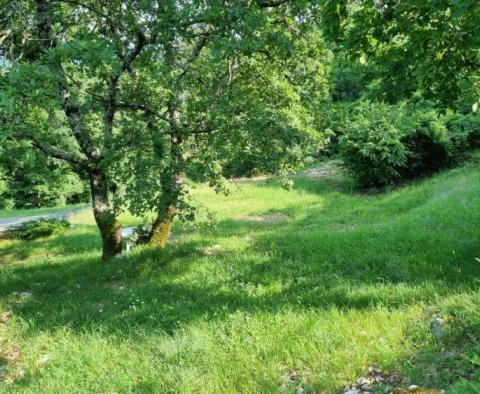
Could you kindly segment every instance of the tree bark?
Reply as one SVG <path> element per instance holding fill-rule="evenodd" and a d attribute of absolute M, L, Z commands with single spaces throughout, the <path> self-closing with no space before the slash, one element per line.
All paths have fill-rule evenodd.
<path fill-rule="evenodd" d="M 162 189 L 162 193 L 157 207 L 157 215 L 150 232 L 147 237 L 146 242 L 150 245 L 163 248 L 168 242 L 176 213 L 178 208 L 178 202 L 182 192 L 183 180 L 183 174 L 182 167 L 183 161 L 181 151 L 182 136 L 179 133 L 172 130 L 168 139 L 160 138 L 154 125 L 150 118 L 146 122 L 151 135 L 154 151 L 158 158 L 170 163 L 161 167 L 159 176 L 161 181 Z M 168 109 L 170 127 L 174 129 L 178 128 L 179 116 L 178 112 L 171 103 Z"/>
<path fill-rule="evenodd" d="M 159 212 L 158 211 L 157 216 L 152 226 L 151 232 L 149 236 L 149 244 L 161 248 L 165 247 L 170 237 L 171 231 L 173 224 L 174 217 L 176 212 L 176 208 L 174 205 L 170 205 L 165 211 Z"/>
<path fill-rule="evenodd" d="M 177 173 L 174 168 L 170 168 L 162 174 L 162 195 L 158 206 L 156 219 L 148 236 L 148 243 L 151 245 L 163 248 L 169 240 L 174 219 L 177 212 L 178 201 L 181 192 L 183 177 L 181 173 Z"/>
<path fill-rule="evenodd" d="M 107 260 L 122 252 L 122 241 L 121 226 L 118 220 L 115 212 L 112 208 L 110 203 L 109 196 L 108 184 L 106 175 L 104 171 L 100 169 L 96 169 L 89 173 L 92 199 L 92 206 L 95 219 L 101 235 L 103 248 L 102 255 L 102 260 Z"/>
<path fill-rule="evenodd" d="M 161 174 L 162 194 L 158 205 L 156 218 L 148 235 L 147 242 L 151 245 L 164 248 L 169 239 L 175 216 L 177 212 L 179 199 L 181 196 L 183 184 L 183 174 L 179 166 L 178 160 L 180 139 L 173 139 L 171 148 L 173 159 L 170 167 L 163 169 Z"/>

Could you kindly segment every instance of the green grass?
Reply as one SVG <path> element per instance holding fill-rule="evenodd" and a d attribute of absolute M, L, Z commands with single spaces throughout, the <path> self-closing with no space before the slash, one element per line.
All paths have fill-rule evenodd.
<path fill-rule="evenodd" d="M 173 242 L 163 250 L 139 249 L 126 258 L 101 264 L 98 237 L 89 215 L 84 214 L 79 223 L 62 236 L 29 242 L 7 241 L 0 243 L 0 311 L 13 313 L 0 327 L 0 393 L 263 393 L 294 392 L 300 386 L 308 393 L 334 393 L 364 374 L 369 366 L 376 365 L 399 376 L 404 387 L 410 383 L 435 388 L 446 388 L 462 378 L 475 379 L 475 353 L 480 353 L 480 263 L 474 259 L 480 255 L 480 168 L 469 165 L 382 195 L 363 195 L 355 192 L 349 179 L 337 175 L 317 180 L 298 178 L 294 191 L 284 191 L 276 181 L 242 182 L 239 188 L 232 186 L 230 196 L 218 196 L 203 186 L 193 191 L 202 203 L 217 212 L 218 226 L 214 229 L 177 225 Z M 438 340 L 431 334 L 430 321 L 433 315 L 446 319 L 445 334 Z M 31 296 L 15 295 L 27 291 Z"/>
<path fill-rule="evenodd" d="M 71 210 L 72 209 L 88 208 L 88 204 L 77 204 L 61 207 L 42 208 L 34 209 L 30 209 L 8 210 L 0 210 L 0 219 L 13 218 L 29 216 L 33 216 L 45 214 L 59 213 Z"/>

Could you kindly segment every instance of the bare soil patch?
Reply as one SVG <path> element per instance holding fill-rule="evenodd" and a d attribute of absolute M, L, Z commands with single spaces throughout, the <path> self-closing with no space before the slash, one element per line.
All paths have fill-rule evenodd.
<path fill-rule="evenodd" d="M 300 175 L 306 177 L 315 179 L 328 178 L 338 176 L 342 174 L 342 169 L 338 163 L 334 162 L 327 162 L 318 167 L 308 169 L 300 173 Z"/>
<path fill-rule="evenodd" d="M 263 223 L 271 224 L 272 223 L 278 223 L 287 222 L 291 219 L 288 216 L 282 213 L 267 213 L 269 214 L 261 215 L 251 215 L 242 217 L 241 219 L 245 221 Z"/>

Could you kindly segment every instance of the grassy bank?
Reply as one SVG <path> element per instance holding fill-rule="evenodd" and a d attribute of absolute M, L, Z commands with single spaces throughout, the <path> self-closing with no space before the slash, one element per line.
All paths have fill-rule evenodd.
<path fill-rule="evenodd" d="M 480 263 L 474 259 L 480 255 L 480 169 L 469 165 L 386 194 L 371 196 L 355 193 L 350 180 L 337 173 L 315 178 L 298 178 L 294 191 L 285 191 L 274 181 L 253 181 L 232 185 L 230 196 L 218 196 L 202 186 L 194 191 L 202 203 L 217 213 L 218 224 L 215 229 L 177 226 L 172 243 L 164 250 L 139 249 L 126 258 L 104 264 L 99 261 L 99 238 L 89 215 L 62 236 L 30 242 L 0 242 L 0 336 L 0 391 L 16 393 L 98 392 L 175 393 L 262 393 L 295 392 L 300 386 L 308 393 L 335 393 L 375 365 L 398 377 L 398 385 L 414 384 L 445 389 L 463 377 L 474 380 L 476 354 L 480 353 Z M 441 338 L 433 337 L 429 324 L 434 315 L 444 320 Z"/>

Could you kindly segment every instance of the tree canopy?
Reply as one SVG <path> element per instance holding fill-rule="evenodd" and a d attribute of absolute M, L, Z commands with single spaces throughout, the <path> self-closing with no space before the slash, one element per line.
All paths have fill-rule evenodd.
<path fill-rule="evenodd" d="M 329 26 L 325 31 L 353 56 L 364 61 L 371 61 L 381 67 L 380 79 L 383 86 L 383 98 L 392 101 L 411 96 L 415 93 L 420 93 L 423 97 L 437 100 L 448 106 L 457 105 L 466 110 L 477 108 L 480 92 L 479 80 L 480 74 L 480 3 L 475 0 L 445 0 L 425 1 L 369 0 L 360 2 L 347 0 L 330 0 L 325 2 L 324 13 L 325 23 Z"/>
<path fill-rule="evenodd" d="M 38 0 L 7 2 L 1 11 L 2 93 L 1 101 L 4 138 L 29 140 L 32 146 L 50 157 L 68 162 L 76 172 L 89 179 L 95 217 L 103 239 L 105 258 L 120 252 L 121 239 L 117 213 L 125 206 L 139 215 L 153 209 L 158 215 L 148 238 L 164 241 L 186 193 L 182 180 L 188 164 L 195 160 L 202 164 L 197 167 L 214 186 L 220 185 L 219 169 L 222 163 L 212 146 L 236 147 L 252 153 L 267 167 L 289 169 L 301 161 L 298 146 L 318 140 L 319 136 L 313 125 L 310 110 L 322 95 L 322 85 L 328 57 L 320 34 L 314 28 L 314 10 L 305 6 L 309 2 L 265 1 L 245 1 L 230 3 L 219 1 L 113 1 L 108 3 L 97 1 Z"/>

